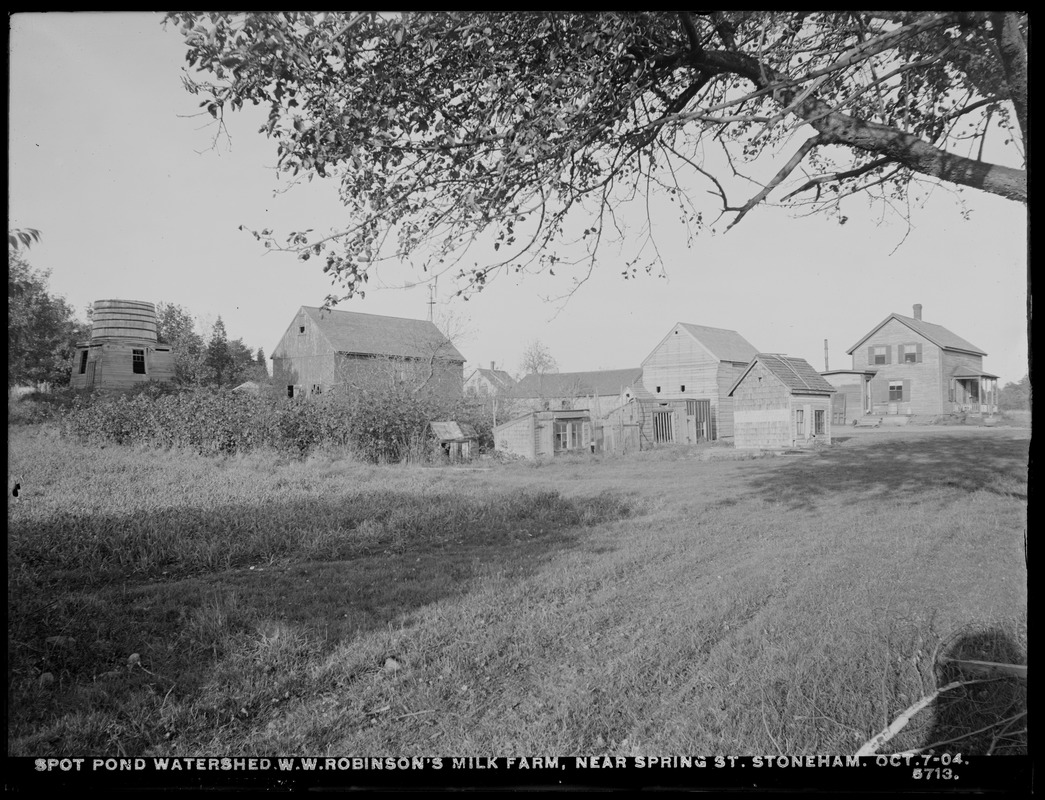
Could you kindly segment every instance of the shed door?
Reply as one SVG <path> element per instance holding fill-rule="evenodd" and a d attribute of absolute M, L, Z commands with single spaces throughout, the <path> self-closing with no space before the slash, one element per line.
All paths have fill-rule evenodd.
<path fill-rule="evenodd" d="M 85 387 L 90 388 L 94 386 L 97 361 L 90 361 L 87 363 Z"/>
<path fill-rule="evenodd" d="M 706 441 L 710 439 L 710 422 L 711 418 L 710 399 L 703 400 L 687 400 L 686 410 L 687 416 L 687 427 L 693 434 L 693 441 Z"/>

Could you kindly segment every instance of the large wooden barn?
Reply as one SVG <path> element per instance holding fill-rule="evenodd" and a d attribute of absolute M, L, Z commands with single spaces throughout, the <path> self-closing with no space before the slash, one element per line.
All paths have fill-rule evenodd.
<path fill-rule="evenodd" d="M 942 326 L 926 322 L 922 318 L 922 305 L 913 306 L 913 318 L 892 313 L 855 343 L 847 352 L 852 355 L 853 370 L 867 373 L 862 401 L 866 413 L 876 415 L 936 415 L 953 413 L 990 414 L 997 411 L 998 377 L 983 370 L 984 351 Z"/>
<path fill-rule="evenodd" d="M 775 449 L 808 448 L 817 443 L 830 444 L 832 420 L 832 396 L 836 391 L 806 360 L 777 354 L 757 354 L 728 392 L 734 402 L 734 446 L 739 449 Z"/>
<path fill-rule="evenodd" d="M 150 381 L 168 382 L 174 379 L 174 360 L 170 345 L 158 343 L 156 309 L 153 303 L 141 301 L 110 299 L 99 300 L 92 304 L 92 327 L 90 341 L 77 343 L 72 365 L 71 386 L 77 389 L 119 390 L 132 388 L 136 385 Z"/>
<path fill-rule="evenodd" d="M 296 397 L 331 391 L 351 392 L 365 387 L 401 383 L 413 391 L 423 391 L 450 397 L 461 397 L 463 390 L 463 368 L 465 359 L 449 339 L 430 321 L 301 306 L 272 354 L 274 385 L 286 387 L 287 396 Z"/>
<path fill-rule="evenodd" d="M 733 437 L 733 401 L 728 391 L 758 351 L 736 331 L 678 322 L 642 363 L 642 386 L 656 401 L 705 401 L 710 411 L 710 427 L 706 439 Z M 693 405 L 693 417 L 699 415 L 699 407 Z"/>

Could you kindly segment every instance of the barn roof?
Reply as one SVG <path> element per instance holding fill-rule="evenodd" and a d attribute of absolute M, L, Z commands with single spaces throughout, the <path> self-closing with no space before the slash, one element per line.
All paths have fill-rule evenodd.
<path fill-rule="evenodd" d="M 429 358 L 434 354 L 441 359 L 464 362 L 464 357 L 441 331 L 430 321 L 335 310 L 326 310 L 316 307 L 301 306 L 301 311 L 312 320 L 331 345 L 335 352 L 352 354 L 401 357 Z"/>
<path fill-rule="evenodd" d="M 847 350 L 847 354 L 851 354 L 887 323 L 894 319 L 903 324 L 932 343 L 944 349 L 961 351 L 978 355 L 987 355 L 984 351 L 940 325 L 926 322 L 922 320 L 893 313 L 888 316 L 855 344 Z"/>
<path fill-rule="evenodd" d="M 757 349 L 735 330 L 723 329 L 689 323 L 678 322 L 650 354 L 651 356 L 658 350 L 677 328 L 685 331 L 707 350 L 712 357 L 719 361 L 729 361 L 747 363 L 756 355 Z"/>
<path fill-rule="evenodd" d="M 619 395 L 623 387 L 633 385 L 640 380 L 642 372 L 640 367 L 624 369 L 563 373 L 530 374 L 522 378 L 516 386 L 515 395 L 522 398 L 533 397 L 560 397 L 594 395 Z"/>
<path fill-rule="evenodd" d="M 804 359 L 778 354 L 758 353 L 730 389 L 729 394 L 732 395 L 737 386 L 744 380 L 756 363 L 760 363 L 784 384 L 792 394 L 825 394 L 834 393 L 838 390 L 825 379 Z"/>

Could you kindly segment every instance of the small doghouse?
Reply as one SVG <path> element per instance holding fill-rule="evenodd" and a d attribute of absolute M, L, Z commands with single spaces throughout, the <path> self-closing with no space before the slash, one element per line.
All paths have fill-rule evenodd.
<path fill-rule="evenodd" d="M 469 424 L 452 421 L 431 422 L 432 433 L 442 450 L 451 462 L 469 460 L 478 453 L 478 435 L 473 426 Z"/>

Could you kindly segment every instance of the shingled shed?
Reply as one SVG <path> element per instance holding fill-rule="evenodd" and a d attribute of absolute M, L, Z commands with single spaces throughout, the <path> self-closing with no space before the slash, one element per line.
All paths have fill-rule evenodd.
<path fill-rule="evenodd" d="M 584 453 L 591 452 L 593 444 L 592 421 L 588 410 L 560 410 L 535 411 L 494 427 L 495 450 L 502 453 L 520 456 L 531 460 L 546 457 L 551 457 L 568 453 Z"/>
<path fill-rule="evenodd" d="M 174 377 L 174 360 L 170 345 L 158 343 L 156 310 L 153 303 L 141 301 L 110 299 L 97 301 L 92 304 L 92 328 L 90 341 L 77 343 L 72 369 L 70 385 L 78 389 L 128 389 L 138 384 L 150 381 L 171 381 Z"/>
<path fill-rule="evenodd" d="M 817 443 L 829 444 L 831 440 L 832 404 L 831 399 L 836 390 L 805 360 L 784 355 L 760 353 L 756 355 L 729 392 L 734 401 L 734 446 L 739 449 L 775 449 L 808 448 Z"/>
<path fill-rule="evenodd" d="M 471 460 L 478 446 L 478 435 L 473 426 L 455 421 L 436 421 L 431 423 L 432 434 L 450 461 Z"/>

